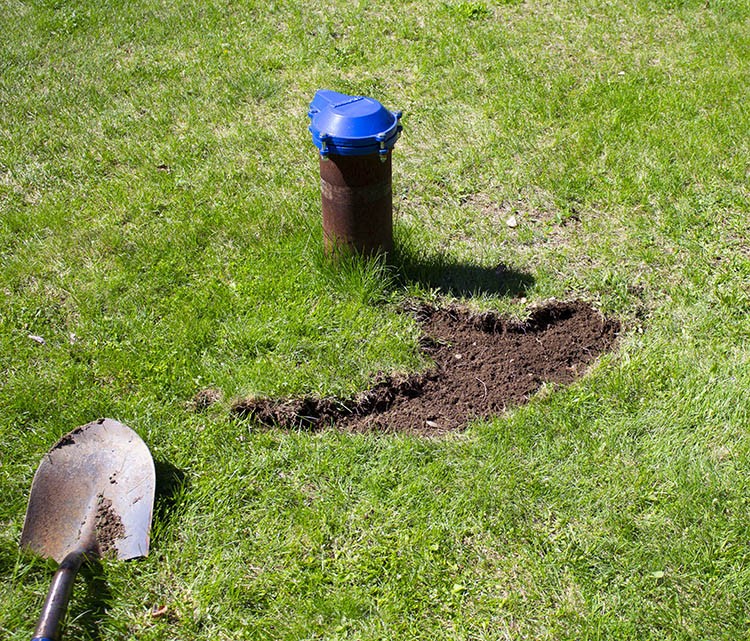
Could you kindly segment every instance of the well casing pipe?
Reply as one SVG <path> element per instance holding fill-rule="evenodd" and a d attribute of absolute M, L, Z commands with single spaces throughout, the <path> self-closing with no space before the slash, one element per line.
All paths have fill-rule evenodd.
<path fill-rule="evenodd" d="M 317 92 L 310 106 L 310 130 L 319 154 L 324 249 L 330 255 L 352 252 L 367 256 L 391 252 L 393 246 L 392 193 L 392 149 L 401 132 L 400 112 L 390 112 L 375 99 L 358 96 L 350 96 L 327 90 Z"/>

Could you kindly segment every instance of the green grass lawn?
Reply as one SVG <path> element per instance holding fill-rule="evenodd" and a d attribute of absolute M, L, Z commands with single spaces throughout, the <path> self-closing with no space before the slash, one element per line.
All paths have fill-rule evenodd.
<path fill-rule="evenodd" d="M 126 422 L 148 442 L 160 472 L 150 557 L 138 562 L 105 561 L 78 577 L 65 638 L 162 640 L 297 639 L 732 639 L 750 637 L 750 6 L 747 0 L 567 0 L 404 2 L 68 2 L 0 0 L 0 567 L 0 638 L 29 639 L 55 566 L 17 550 L 29 489 L 41 457 L 63 433 L 103 415 Z M 529 305 L 552 297 L 587 299 L 625 323 L 619 348 L 568 389 L 547 389 L 527 406 L 448 438 L 272 431 L 232 418 L 232 401 L 249 395 L 353 395 L 381 372 L 414 371 L 427 365 L 418 348 L 419 327 L 398 309 L 411 297 L 465 303 L 523 317 Z M 389 265 L 353 261 L 335 269 L 322 257 L 317 157 L 307 129 L 307 105 L 318 88 L 372 96 L 403 113 L 404 133 L 394 152 L 395 262 Z M 486 276 L 500 262 L 524 277 L 523 299 L 497 290 Z M 207 387 L 221 392 L 221 401 L 200 412 L 190 400 Z"/>

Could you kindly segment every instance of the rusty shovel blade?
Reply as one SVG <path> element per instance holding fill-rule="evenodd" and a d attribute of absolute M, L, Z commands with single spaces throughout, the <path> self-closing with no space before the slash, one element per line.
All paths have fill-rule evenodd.
<path fill-rule="evenodd" d="M 111 419 L 100 419 L 78 428 L 65 435 L 44 457 L 34 477 L 21 538 L 21 546 L 56 560 L 59 564 L 44 602 L 32 641 L 59 641 L 76 574 L 84 560 L 104 556 L 126 559 L 147 555 L 155 486 L 155 467 L 148 448 L 135 432 L 123 424 Z"/>
<path fill-rule="evenodd" d="M 150 452 L 140 437 L 126 425 L 112 419 L 100 419 L 77 428 L 65 435 L 44 457 L 34 477 L 21 538 L 21 546 L 60 563 L 71 553 L 81 549 L 87 557 L 110 557 L 128 559 L 147 555 L 155 489 L 155 468 Z"/>

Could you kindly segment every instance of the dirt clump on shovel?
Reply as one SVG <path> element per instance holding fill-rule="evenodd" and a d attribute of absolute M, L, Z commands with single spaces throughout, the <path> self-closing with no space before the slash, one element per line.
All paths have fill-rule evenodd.
<path fill-rule="evenodd" d="M 98 499 L 95 519 L 97 544 L 101 555 L 106 556 L 111 555 L 116 556 L 117 553 L 116 542 L 125 536 L 125 529 L 121 518 L 117 511 L 113 508 L 112 501 L 105 497 L 100 495 Z"/>
<path fill-rule="evenodd" d="M 461 307 L 433 308 L 423 304 L 412 310 L 425 331 L 420 346 L 435 364 L 428 371 L 407 376 L 381 376 L 371 388 L 353 399 L 307 397 L 287 400 L 245 399 L 234 404 L 233 412 L 269 426 L 315 429 L 331 425 L 349 431 L 370 431 L 440 433 L 464 429 L 470 420 L 500 415 L 508 408 L 526 402 L 544 383 L 567 384 L 578 378 L 599 355 L 613 348 L 620 329 L 619 321 L 606 318 L 590 304 L 580 301 L 565 302 L 555 301 L 532 311 L 526 322 L 505 319 L 491 312 L 475 313 Z"/>

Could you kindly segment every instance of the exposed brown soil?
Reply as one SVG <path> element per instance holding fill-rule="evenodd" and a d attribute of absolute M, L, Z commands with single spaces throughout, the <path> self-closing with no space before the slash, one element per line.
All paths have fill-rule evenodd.
<path fill-rule="evenodd" d="M 52 449 L 55 450 L 71 445 L 75 443 L 75 436 L 82 432 L 84 428 L 80 427 L 67 434 L 62 437 L 58 442 Z"/>
<path fill-rule="evenodd" d="M 442 433 L 465 428 L 469 420 L 500 415 L 509 407 L 525 403 L 544 383 L 565 384 L 579 377 L 597 356 L 613 347 L 620 328 L 619 322 L 602 316 L 595 308 L 581 301 L 555 302 L 533 310 L 529 319 L 522 323 L 511 321 L 492 313 L 476 314 L 458 306 L 441 309 L 421 306 L 413 311 L 424 328 L 422 347 L 435 363 L 428 372 L 406 376 L 383 376 L 368 390 L 351 400 L 309 397 L 280 401 L 269 399 L 245 399 L 234 404 L 234 412 L 264 424 L 290 428 L 317 428 L 333 424 L 343 430 L 433 433 Z"/>
<path fill-rule="evenodd" d="M 125 529 L 119 513 L 113 508 L 111 500 L 99 495 L 98 500 L 95 524 L 96 524 L 96 539 L 100 554 L 103 556 L 109 555 L 116 556 L 117 551 L 116 546 L 116 542 L 125 536 Z"/>
<path fill-rule="evenodd" d="M 197 410 L 204 410 L 221 400 L 222 394 L 220 390 L 212 388 L 206 388 L 197 392 L 194 396 L 191 403 L 192 407 Z"/>
<path fill-rule="evenodd" d="M 104 418 L 100 418 L 95 421 L 86 425 L 78 427 L 62 437 L 52 449 L 56 450 L 76 443 L 76 436 L 84 431 L 88 426 L 96 424 L 102 424 L 105 420 Z"/>

